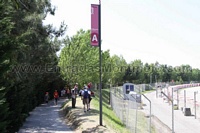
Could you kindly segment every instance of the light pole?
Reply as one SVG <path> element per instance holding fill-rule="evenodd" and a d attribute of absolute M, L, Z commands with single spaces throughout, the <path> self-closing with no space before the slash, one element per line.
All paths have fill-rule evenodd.
<path fill-rule="evenodd" d="M 100 126 L 104 125 L 102 123 L 102 61 L 101 44 L 101 0 L 99 0 L 99 4 L 92 4 L 91 7 L 91 44 L 92 46 L 96 46 L 99 47 L 99 109 L 100 114 L 99 118 Z"/>
<path fill-rule="evenodd" d="M 102 61 L 101 46 L 101 0 L 99 0 L 99 23 L 98 21 L 99 25 L 98 24 L 99 28 L 98 26 L 99 30 L 99 74 L 100 72 L 99 76 L 99 80 L 100 84 L 99 85 L 99 90 L 100 92 L 99 95 L 100 93 L 99 97 L 100 101 L 99 99 L 99 105 L 100 115 L 99 119 L 100 125 L 101 127 L 103 125 L 102 120 Z"/>

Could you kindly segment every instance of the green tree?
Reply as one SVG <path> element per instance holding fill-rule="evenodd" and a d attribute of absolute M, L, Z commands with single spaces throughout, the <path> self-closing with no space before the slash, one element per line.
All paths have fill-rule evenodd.
<path fill-rule="evenodd" d="M 11 15 L 13 11 L 11 7 L 10 6 L 11 2 L 7 2 L 3 1 L 5 2 L 0 2 L 0 71 L 0 111 L 0 118 L 1 116 L 0 123 L 0 132 L 5 132 L 10 122 L 7 118 L 8 114 L 8 104 L 6 100 L 5 93 L 6 95 L 6 86 L 4 82 L 4 81 L 8 81 L 6 80 L 9 75 L 7 73 L 11 65 L 10 59 L 12 58 L 13 52 L 17 46 L 15 44 L 15 40 L 12 35 L 11 32 L 14 26 L 13 22 L 12 24 L 12 18 L 8 15 Z"/>
<path fill-rule="evenodd" d="M 81 29 L 81 30 L 77 32 L 77 34 L 71 37 L 67 36 L 63 42 L 65 46 L 62 50 L 60 56 L 59 65 L 61 69 L 61 73 L 63 77 L 67 82 L 68 84 L 72 84 L 77 82 L 82 85 L 88 82 L 98 82 L 98 73 L 99 69 L 98 65 L 99 63 L 98 48 L 90 46 L 90 31 L 85 31 Z"/>
<path fill-rule="evenodd" d="M 114 85 L 122 85 L 122 83 L 126 80 L 122 80 L 124 79 L 124 75 L 126 71 L 126 70 L 128 67 L 126 60 L 122 57 L 124 56 L 120 56 L 114 55 L 110 57 L 112 58 L 110 60 L 111 68 L 111 73 L 110 71 L 111 83 Z"/>
<path fill-rule="evenodd" d="M 3 111 L 1 111 L 0 115 L 3 116 L 0 122 L 3 122 L 1 128 L 5 132 L 16 132 L 23 122 L 28 115 L 29 111 L 30 111 L 36 106 L 43 102 L 43 95 L 46 90 L 51 91 L 56 88 L 52 88 L 51 86 L 62 79 L 59 78 L 60 76 L 58 71 L 56 71 L 57 67 L 58 59 L 55 52 L 59 50 L 59 44 L 57 40 L 59 36 L 63 35 L 66 28 L 65 24 L 61 24 L 60 29 L 55 29 L 50 25 L 44 26 L 42 21 L 43 21 L 48 13 L 54 14 L 54 9 L 49 1 L 43 0 L 45 1 L 7 1 L 3 0 L 0 4 L 0 33 L 0 66 L 1 70 L 0 75 L 0 86 L 1 107 Z M 47 71 L 47 64 L 50 64 Z M 4 114 L 6 109 L 8 113 Z"/>

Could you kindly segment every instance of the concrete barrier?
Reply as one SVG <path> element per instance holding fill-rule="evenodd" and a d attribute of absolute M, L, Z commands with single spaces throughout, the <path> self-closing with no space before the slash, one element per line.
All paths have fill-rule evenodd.
<path fill-rule="evenodd" d="M 191 109 L 189 108 L 184 108 L 184 115 L 187 116 L 191 116 Z"/>

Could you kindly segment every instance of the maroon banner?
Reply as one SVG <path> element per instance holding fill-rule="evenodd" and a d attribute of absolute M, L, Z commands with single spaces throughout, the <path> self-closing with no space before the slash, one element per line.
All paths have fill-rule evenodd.
<path fill-rule="evenodd" d="M 91 45 L 94 46 L 99 46 L 99 5 L 91 4 Z"/>

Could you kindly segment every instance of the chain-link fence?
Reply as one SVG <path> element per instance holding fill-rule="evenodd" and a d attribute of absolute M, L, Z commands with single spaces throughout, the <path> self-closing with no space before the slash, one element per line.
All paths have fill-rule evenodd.
<path fill-rule="evenodd" d="M 110 102 L 111 106 L 116 114 L 125 125 L 126 125 L 127 129 L 129 129 L 131 133 L 149 133 L 151 129 L 150 128 L 150 118 L 145 114 L 149 114 L 149 111 L 146 107 L 146 110 L 142 109 L 142 102 L 140 101 L 136 101 L 137 97 L 136 96 L 138 95 L 130 95 L 128 98 L 128 96 L 123 94 L 123 87 L 121 86 L 119 87 L 114 87 L 110 88 Z M 139 85 L 141 86 L 135 85 L 135 91 L 137 92 L 141 92 L 144 86 L 145 85 Z M 140 96 L 141 98 L 141 95 Z"/>

